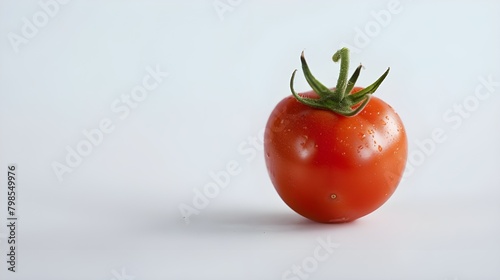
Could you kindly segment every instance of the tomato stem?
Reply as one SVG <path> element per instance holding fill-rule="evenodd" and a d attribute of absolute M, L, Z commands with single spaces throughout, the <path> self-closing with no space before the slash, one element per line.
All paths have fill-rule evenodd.
<path fill-rule="evenodd" d="M 337 63 L 340 59 L 340 70 L 339 77 L 337 81 L 336 91 L 340 92 L 339 93 L 340 98 L 341 102 L 345 97 L 346 94 L 347 80 L 349 68 L 349 52 L 347 48 L 343 48 L 339 50 L 332 56 L 332 60 Z"/>
<path fill-rule="evenodd" d="M 349 50 L 346 48 L 342 48 L 335 53 L 332 57 L 333 62 L 340 62 L 340 71 L 336 86 L 333 90 L 328 88 L 316 79 L 311 72 L 308 66 L 303 51 L 300 56 L 302 67 L 306 80 L 313 90 L 317 94 L 319 98 L 310 98 L 301 96 L 296 93 L 293 86 L 297 69 L 293 72 L 290 82 L 290 89 L 295 98 L 300 102 L 306 105 L 319 109 L 330 110 L 338 114 L 345 116 L 353 116 L 359 113 L 369 102 L 371 94 L 373 94 L 387 76 L 390 69 L 389 67 L 384 74 L 371 85 L 353 94 L 350 94 L 353 89 L 361 71 L 363 65 L 359 65 L 349 79 L 347 79 L 349 70 Z"/>

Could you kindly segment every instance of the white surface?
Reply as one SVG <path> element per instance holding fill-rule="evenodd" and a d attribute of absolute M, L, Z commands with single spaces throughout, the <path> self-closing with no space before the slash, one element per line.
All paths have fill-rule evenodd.
<path fill-rule="evenodd" d="M 364 30 L 375 22 L 373 13 L 387 8 L 391 1 L 230 1 L 234 6 L 220 17 L 210 1 L 110 1 L 97 4 L 76 0 L 60 6 L 56 14 L 15 52 L 8 36 L 12 32 L 21 35 L 25 17 L 29 19 L 43 10 L 37 1 L 0 1 L 0 132 L 0 174 L 5 174 L 8 163 L 18 164 L 18 273 L 6 271 L 6 179 L 2 178 L 0 197 L 0 279 L 117 279 L 306 279 L 406 279 L 425 280 L 500 279 L 500 177 L 498 170 L 500 131 L 500 84 L 465 117 L 447 111 L 466 101 L 470 107 L 481 77 L 500 81 L 500 5 L 494 1 L 401 1 L 399 9 L 364 45 L 357 41 L 357 28 Z M 285 206 L 269 181 L 260 149 L 259 135 L 273 106 L 289 93 L 288 83 L 292 70 L 300 67 L 299 54 L 304 49 L 313 72 L 323 82 L 333 86 L 339 67 L 329 60 L 334 51 L 347 44 L 360 50 L 351 54 L 351 65 L 365 64 L 358 85 L 370 84 L 390 65 L 391 73 L 376 94 L 395 107 L 406 124 L 415 171 L 409 172 L 392 198 L 379 210 L 355 222 L 341 225 L 322 225 L 306 221 Z M 64 163 L 68 146 L 74 149 L 85 138 L 81 131 L 95 129 L 103 119 L 109 119 L 115 127 L 71 173 L 65 173 L 60 183 L 52 168 L 53 161 Z M 209 173 L 224 170 L 229 162 L 238 163 L 240 174 L 230 177 L 229 184 L 186 224 L 178 209 L 181 204 L 191 204 L 195 193 L 213 180 Z M 111 105 L 143 82 L 148 67 L 170 73 L 128 116 L 114 112 Z M 434 129 L 442 129 L 447 139 L 419 160 L 417 142 L 430 138 Z M 318 239 L 332 241 L 338 246 L 313 268 Z M 311 271 L 301 277 L 286 273 L 294 265 L 304 265 Z M 296 81 L 298 90 L 309 89 L 301 73 Z"/>

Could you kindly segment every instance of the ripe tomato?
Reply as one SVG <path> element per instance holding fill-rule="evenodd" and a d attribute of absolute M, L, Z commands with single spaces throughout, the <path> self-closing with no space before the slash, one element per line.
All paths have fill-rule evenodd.
<path fill-rule="evenodd" d="M 304 72 L 314 91 L 297 95 L 293 90 L 293 74 L 291 84 L 293 96 L 286 97 L 274 108 L 266 125 L 264 141 L 265 160 L 272 183 L 280 196 L 287 205 L 302 216 L 318 222 L 329 223 L 346 222 L 354 220 L 370 213 L 382 205 L 394 192 L 402 177 L 407 157 L 407 138 L 402 121 L 392 107 L 380 99 L 371 96 L 388 72 L 372 85 L 364 89 L 354 85 L 361 67 L 356 70 L 349 82 L 342 85 L 348 92 L 343 98 L 350 98 L 361 92 L 365 99 L 356 96 L 357 104 L 345 101 L 346 106 L 338 105 L 338 97 L 332 98 L 338 88 L 327 89 L 312 77 L 302 54 L 302 61 Z M 337 52 L 341 59 L 348 60 L 346 48 Z M 332 105 L 328 100 L 334 100 L 336 105 Z"/>

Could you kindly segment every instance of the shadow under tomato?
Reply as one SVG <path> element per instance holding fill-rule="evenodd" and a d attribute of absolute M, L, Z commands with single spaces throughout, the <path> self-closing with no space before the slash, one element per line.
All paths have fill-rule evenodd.
<path fill-rule="evenodd" d="M 199 216 L 197 220 L 192 222 L 192 227 L 199 227 L 207 230 L 237 232 L 247 232 L 251 233 L 260 232 L 264 233 L 269 232 L 313 231 L 321 231 L 326 229 L 330 229 L 342 227 L 349 227 L 354 225 L 356 221 L 348 223 L 327 224 L 319 223 L 309 220 L 291 211 L 266 211 L 251 209 L 232 209 L 224 212 L 216 211 L 208 213 L 204 213 Z"/>

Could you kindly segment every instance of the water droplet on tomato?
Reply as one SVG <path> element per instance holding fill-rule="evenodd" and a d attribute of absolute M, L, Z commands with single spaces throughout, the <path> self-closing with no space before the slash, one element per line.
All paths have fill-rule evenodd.
<path fill-rule="evenodd" d="M 383 149 L 380 144 L 379 146 L 378 144 L 378 150 L 380 153 Z"/>
<path fill-rule="evenodd" d="M 357 152 L 360 153 L 363 148 L 363 145 L 359 145 L 357 148 Z"/>

